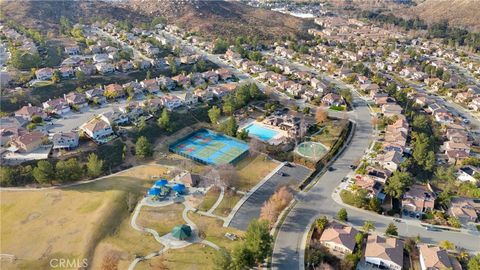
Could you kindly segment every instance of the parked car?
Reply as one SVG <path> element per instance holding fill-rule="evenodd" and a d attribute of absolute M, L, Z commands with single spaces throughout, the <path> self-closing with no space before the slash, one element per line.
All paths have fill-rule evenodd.
<path fill-rule="evenodd" d="M 328 171 L 333 171 L 336 169 L 334 167 L 330 166 L 328 169 Z"/>

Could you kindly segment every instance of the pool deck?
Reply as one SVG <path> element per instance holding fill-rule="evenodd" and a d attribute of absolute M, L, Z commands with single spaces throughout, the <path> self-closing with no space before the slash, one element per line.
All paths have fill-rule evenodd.
<path fill-rule="evenodd" d="M 266 142 L 272 145 L 278 145 L 284 142 L 284 140 L 289 137 L 288 136 L 287 132 L 277 127 L 268 125 L 251 118 L 249 118 L 240 124 L 239 130 L 243 129 L 252 124 L 254 124 L 262 127 L 268 129 L 274 130 L 277 134 Z M 263 141 L 265 141 L 253 135 L 249 135 L 249 137 L 253 137 Z"/>

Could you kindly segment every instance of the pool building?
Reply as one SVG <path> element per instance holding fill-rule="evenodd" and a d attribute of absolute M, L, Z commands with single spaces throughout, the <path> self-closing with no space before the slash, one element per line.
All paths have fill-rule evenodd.
<path fill-rule="evenodd" d="M 170 151 L 203 164 L 209 165 L 232 164 L 238 161 L 248 154 L 248 145 L 244 142 L 235 138 L 231 137 L 206 129 L 200 129 L 180 139 L 168 147 Z"/>

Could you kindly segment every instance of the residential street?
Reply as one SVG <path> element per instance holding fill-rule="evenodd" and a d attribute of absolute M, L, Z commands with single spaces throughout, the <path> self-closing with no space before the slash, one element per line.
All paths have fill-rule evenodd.
<path fill-rule="evenodd" d="M 303 269 L 304 249 L 306 243 L 301 242 L 315 218 L 324 215 L 330 218 L 334 217 L 340 208 L 345 207 L 337 203 L 332 196 L 341 179 L 351 172 L 350 165 L 363 156 L 372 139 L 372 126 L 370 118 L 370 112 L 366 103 L 358 95 L 354 94 L 355 111 L 353 119 L 357 124 L 352 140 L 346 149 L 333 164 L 335 171 L 328 171 L 322 175 L 314 187 L 305 193 L 301 193 L 296 197 L 299 201 L 286 218 L 275 240 L 272 262 L 272 269 Z M 478 251 L 480 247 L 480 238 L 478 234 L 461 233 L 441 231 L 443 232 L 428 231 L 417 223 L 408 222 L 396 223 L 400 236 L 415 236 L 420 235 L 422 242 L 431 243 L 447 240 L 470 251 Z M 377 233 L 383 233 L 393 218 L 380 215 L 351 207 L 347 207 L 349 222 L 356 226 L 362 226 L 365 221 L 369 220 L 374 222 Z"/>

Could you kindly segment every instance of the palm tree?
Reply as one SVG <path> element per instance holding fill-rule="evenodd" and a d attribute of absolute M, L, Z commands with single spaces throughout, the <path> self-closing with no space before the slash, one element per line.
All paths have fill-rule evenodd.
<path fill-rule="evenodd" d="M 365 221 L 362 227 L 363 231 L 367 233 L 368 233 L 372 230 L 373 231 L 375 230 L 375 226 L 373 222 L 371 221 Z"/>
<path fill-rule="evenodd" d="M 323 231 L 323 230 L 328 223 L 328 219 L 324 216 L 323 216 L 319 218 L 315 221 L 315 225 L 318 231 Z"/>
<path fill-rule="evenodd" d="M 442 240 L 444 241 L 441 241 L 439 245 L 442 249 L 449 250 L 453 250 L 455 249 L 455 245 L 451 242 L 447 240 Z"/>

